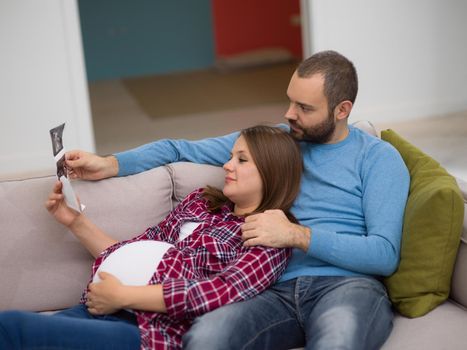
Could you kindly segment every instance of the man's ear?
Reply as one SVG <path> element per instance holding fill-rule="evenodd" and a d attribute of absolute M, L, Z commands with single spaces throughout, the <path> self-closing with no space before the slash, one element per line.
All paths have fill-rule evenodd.
<path fill-rule="evenodd" d="M 335 117 L 337 120 L 341 120 L 347 118 L 349 115 L 353 106 L 352 102 L 348 100 L 344 100 L 346 101 L 343 101 L 336 106 L 334 112 Z"/>

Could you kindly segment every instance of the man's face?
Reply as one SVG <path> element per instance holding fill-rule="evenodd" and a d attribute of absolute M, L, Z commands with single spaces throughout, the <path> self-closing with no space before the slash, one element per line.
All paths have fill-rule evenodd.
<path fill-rule="evenodd" d="M 292 77 L 287 90 L 287 94 L 290 100 L 290 104 L 285 116 L 289 123 L 291 128 L 290 133 L 294 138 L 315 143 L 328 143 L 332 138 L 334 134 L 336 123 L 333 112 L 328 110 L 327 100 L 323 93 L 324 85 L 324 77 L 320 74 L 316 74 L 306 78 L 300 78 L 295 72 Z"/>

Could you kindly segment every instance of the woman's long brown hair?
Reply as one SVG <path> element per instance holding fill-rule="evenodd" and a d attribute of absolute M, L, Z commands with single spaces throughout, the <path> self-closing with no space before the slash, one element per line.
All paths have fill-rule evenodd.
<path fill-rule="evenodd" d="M 262 125 L 259 125 L 242 130 L 240 135 L 244 137 L 250 152 L 259 172 L 263 185 L 263 194 L 262 199 L 258 207 L 249 215 L 263 212 L 269 209 L 281 209 L 292 222 L 297 222 L 294 216 L 290 213 L 290 209 L 299 191 L 303 164 L 300 150 L 296 141 L 285 131 L 280 128 Z M 208 186 L 204 189 L 204 196 L 208 201 L 209 210 L 213 212 L 217 210 L 230 201 L 219 189 Z"/>

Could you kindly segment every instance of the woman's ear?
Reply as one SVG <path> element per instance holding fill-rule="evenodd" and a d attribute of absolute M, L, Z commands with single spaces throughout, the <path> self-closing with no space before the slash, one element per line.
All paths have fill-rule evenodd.
<path fill-rule="evenodd" d="M 347 118 L 349 115 L 353 106 L 352 102 L 348 100 L 344 100 L 346 101 L 343 101 L 337 105 L 334 111 L 334 114 L 337 120 L 341 120 Z"/>

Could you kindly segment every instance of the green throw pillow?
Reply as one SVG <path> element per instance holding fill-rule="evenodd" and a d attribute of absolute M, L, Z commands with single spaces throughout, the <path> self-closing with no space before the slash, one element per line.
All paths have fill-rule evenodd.
<path fill-rule="evenodd" d="M 464 212 L 464 206 L 463 199 L 455 179 L 442 168 L 439 163 L 409 143 L 392 130 L 381 131 L 381 138 L 394 146 L 400 153 L 410 173 L 411 181 L 409 194 L 404 217 L 400 264 L 396 272 L 384 280 L 391 300 L 395 308 L 403 315 L 409 317 L 418 317 L 427 313 L 446 300 L 449 296 L 452 273 L 460 241 Z"/>

